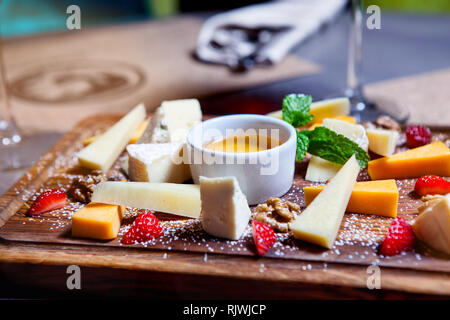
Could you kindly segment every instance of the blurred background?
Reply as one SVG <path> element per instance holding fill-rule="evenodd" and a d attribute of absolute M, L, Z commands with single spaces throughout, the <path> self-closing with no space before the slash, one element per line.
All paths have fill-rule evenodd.
<path fill-rule="evenodd" d="M 226 0 L 204 1 L 180 0 L 98 0 L 94 1 L 86 0 L 2 0 L 2 37 L 22 36 L 37 33 L 60 30 L 66 30 L 65 21 L 66 16 L 65 7 L 74 4 L 80 6 L 83 10 L 83 27 L 96 26 L 106 24 L 131 22 L 177 15 L 181 13 L 199 13 L 203 12 L 210 13 L 215 11 L 232 9 L 252 4 L 264 2 L 253 0 Z M 450 14 L 450 1 L 444 0 L 423 1 L 419 0 L 366 0 L 363 5 L 368 6 L 374 4 L 380 6 L 382 10 L 398 12 L 436 14 Z"/>
<path fill-rule="evenodd" d="M 275 0 L 271 1 L 237 0 L 196 1 L 183 0 L 0 0 L 0 20 L 1 50 L 10 110 L 21 133 L 28 138 L 26 157 L 33 162 L 37 159 L 80 121 L 92 115 L 108 113 L 124 113 L 142 101 L 150 113 L 164 100 L 198 98 L 205 114 L 253 113 L 263 114 L 279 109 L 283 97 L 290 93 L 307 93 L 317 100 L 342 96 L 347 93 L 353 75 L 357 76 L 357 89 L 379 109 L 390 114 L 407 114 L 409 123 L 421 123 L 431 125 L 449 125 L 450 77 L 450 0 L 364 0 L 358 15 L 352 9 L 352 0 Z M 70 5 L 78 5 L 81 11 L 81 30 L 69 30 L 66 23 L 70 13 L 66 12 Z M 0 195 L 25 171 L 19 170 L 0 177 Z M 368 29 L 367 24 L 373 12 L 366 11 L 373 4 L 380 8 L 380 28 Z M 354 46 L 360 30 L 362 37 L 362 46 Z M 355 29 L 355 18 L 359 19 L 360 27 Z M 262 58 L 252 52 L 265 52 Z M 0 110 L 0 121 L 6 112 Z"/>

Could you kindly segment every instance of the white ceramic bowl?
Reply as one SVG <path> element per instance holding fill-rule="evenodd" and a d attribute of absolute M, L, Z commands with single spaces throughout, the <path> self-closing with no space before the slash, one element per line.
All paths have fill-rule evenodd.
<path fill-rule="evenodd" d="M 295 168 L 296 144 L 296 130 L 290 125 L 284 121 L 263 115 L 241 114 L 219 117 L 204 121 L 190 130 L 187 139 L 187 150 L 192 176 L 195 183 L 199 183 L 199 176 L 215 177 L 235 176 L 250 205 L 261 203 L 272 197 L 279 197 L 286 193 L 292 185 Z M 252 132 L 278 139 L 282 144 L 276 147 L 266 150 L 248 153 L 237 153 L 219 152 L 204 148 L 206 143 L 235 134 Z"/>

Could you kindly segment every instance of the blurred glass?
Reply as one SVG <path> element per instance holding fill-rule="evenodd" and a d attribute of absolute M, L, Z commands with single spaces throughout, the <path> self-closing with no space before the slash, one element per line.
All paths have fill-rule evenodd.
<path fill-rule="evenodd" d="M 32 162 L 26 159 L 25 151 L 24 138 L 21 134 L 17 126 L 13 116 L 9 99 L 8 94 L 5 65 L 3 59 L 3 49 L 2 40 L 0 36 L 0 171 L 15 169 L 27 166 Z"/>
<path fill-rule="evenodd" d="M 362 84 L 362 41 L 363 19 L 363 0 L 351 0 L 351 23 L 349 35 L 348 61 L 347 68 L 347 88 L 344 94 L 350 99 L 351 107 L 351 115 L 355 117 L 358 122 L 372 121 L 380 116 L 385 115 L 389 116 L 399 122 L 402 123 L 406 122 L 409 117 L 409 113 L 406 109 L 401 109 L 396 106 L 392 105 L 387 108 L 389 111 L 380 110 L 375 104 L 367 100 L 363 93 Z"/>

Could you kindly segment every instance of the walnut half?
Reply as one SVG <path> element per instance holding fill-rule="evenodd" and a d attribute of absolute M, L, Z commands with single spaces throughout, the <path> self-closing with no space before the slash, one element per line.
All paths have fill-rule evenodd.
<path fill-rule="evenodd" d="M 295 218 L 298 214 L 300 210 L 300 206 L 292 202 L 283 200 L 279 198 L 270 198 L 264 203 L 260 204 L 255 208 L 255 212 L 254 219 L 265 223 L 272 227 L 275 230 L 282 232 L 289 232 L 289 225 Z"/>

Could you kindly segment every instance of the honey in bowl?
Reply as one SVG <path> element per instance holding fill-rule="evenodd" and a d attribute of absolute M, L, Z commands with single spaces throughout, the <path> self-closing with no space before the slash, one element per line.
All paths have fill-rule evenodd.
<path fill-rule="evenodd" d="M 227 137 L 223 139 L 213 141 L 205 144 L 204 147 L 207 149 L 220 152 L 241 153 L 248 153 L 262 151 L 274 148 L 282 144 L 279 140 L 262 135 L 254 134 L 242 134 L 240 135 L 235 135 Z"/>

